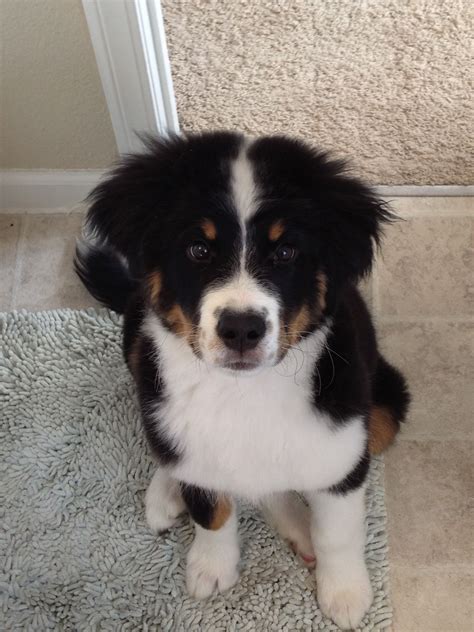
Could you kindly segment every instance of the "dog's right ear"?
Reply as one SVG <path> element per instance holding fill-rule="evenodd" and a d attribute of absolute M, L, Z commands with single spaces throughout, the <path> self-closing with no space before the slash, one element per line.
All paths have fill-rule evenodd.
<path fill-rule="evenodd" d="M 160 226 L 170 198 L 170 184 L 173 180 L 172 169 L 175 155 L 181 150 L 183 139 L 176 136 L 165 139 L 151 138 L 143 138 L 146 148 L 145 152 L 125 156 L 105 177 L 89 195 L 87 200 L 90 204 L 84 231 L 86 239 L 104 242 L 126 258 L 131 268 L 138 273 L 142 268 L 142 253 L 144 240 L 156 233 L 160 233 Z"/>

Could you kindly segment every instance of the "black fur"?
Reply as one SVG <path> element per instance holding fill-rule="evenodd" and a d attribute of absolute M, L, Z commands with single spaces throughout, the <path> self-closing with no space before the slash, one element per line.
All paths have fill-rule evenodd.
<path fill-rule="evenodd" d="M 406 416 L 410 402 L 410 396 L 405 379 L 400 371 L 387 362 L 383 356 L 379 355 L 378 357 L 373 384 L 373 401 L 375 405 L 387 408 L 390 412 L 395 423 L 399 426 Z"/>
<path fill-rule="evenodd" d="M 357 464 L 349 474 L 339 483 L 333 486 L 328 490 L 330 493 L 344 495 L 359 488 L 365 481 L 370 467 L 370 456 L 367 451 L 361 458 Z"/>
<path fill-rule="evenodd" d="M 314 406 L 330 414 L 335 423 L 343 423 L 348 419 L 357 415 L 367 416 L 372 401 L 371 384 L 371 375 L 374 369 L 377 351 L 375 335 L 367 309 L 357 290 L 353 287 L 348 287 L 341 297 L 332 319 L 331 332 L 326 343 L 326 348 L 315 367 L 313 379 Z"/>
<path fill-rule="evenodd" d="M 217 501 L 217 497 L 214 493 L 193 485 L 181 483 L 181 491 L 183 499 L 193 520 L 203 528 L 209 529 L 213 520 L 215 507 Z"/>
<path fill-rule="evenodd" d="M 345 165 L 303 143 L 283 137 L 265 137 L 251 144 L 248 154 L 258 186 L 259 207 L 247 225 L 247 267 L 258 280 L 280 298 L 284 331 L 288 331 L 294 317 L 305 306 L 310 315 L 300 335 L 304 337 L 325 323 L 332 322 L 326 349 L 314 369 L 312 404 L 318 409 L 327 412 L 336 426 L 359 414 L 367 421 L 373 404 L 387 406 L 399 424 L 406 414 L 409 398 L 404 378 L 380 356 L 370 316 L 356 288 L 356 282 L 370 271 L 375 248 L 379 242 L 384 224 L 394 219 L 386 205 L 364 184 L 347 174 Z M 169 330 L 172 326 L 165 315 L 177 306 L 190 324 L 197 324 L 202 294 L 215 282 L 229 277 L 237 264 L 242 242 L 242 231 L 231 195 L 231 161 L 238 157 L 244 139 L 240 134 L 218 132 L 159 140 L 148 138 L 146 152 L 128 157 L 91 193 L 88 226 L 99 241 L 99 246 L 76 252 L 76 271 L 95 298 L 116 311 L 125 313 L 124 350 L 127 361 L 139 350 L 139 365 L 135 373 L 147 437 L 163 463 L 176 462 L 181 455 L 159 432 L 148 411 L 167 396 L 150 341 L 139 332 L 144 313 L 151 308 Z M 333 490 L 341 494 L 354 488 L 364 480 L 370 459 L 365 453 L 355 468 Z M 211 257 L 206 265 L 196 265 L 187 254 L 194 241 L 207 241 Z M 299 253 L 291 265 L 278 265 L 274 257 L 278 247 L 289 243 Z M 160 289 L 158 301 L 150 302 L 149 277 L 159 273 Z M 281 219 L 286 227 L 276 242 L 268 237 L 273 223 Z M 209 220 L 216 226 L 218 239 L 206 238 L 202 221 Z M 193 504 L 203 505 L 202 494 L 191 489 L 185 492 Z"/>
<path fill-rule="evenodd" d="M 123 313 L 131 296 L 138 286 L 138 282 L 132 276 L 125 262 L 118 257 L 116 250 L 104 243 L 96 245 L 90 245 L 86 248 L 77 247 L 74 263 L 75 270 L 82 282 L 94 298 L 116 312 Z"/>
<path fill-rule="evenodd" d="M 380 241 L 383 223 L 392 221 L 394 217 L 386 205 L 363 183 L 347 174 L 347 167 L 343 161 L 331 159 L 327 153 L 315 150 L 296 140 L 276 136 L 261 139 L 251 147 L 250 156 L 254 162 L 264 193 L 261 213 L 273 212 L 291 218 L 292 222 L 298 224 L 311 239 L 312 256 L 321 263 L 332 281 L 329 287 L 331 304 L 343 284 L 356 281 L 370 271 L 375 247 Z"/>

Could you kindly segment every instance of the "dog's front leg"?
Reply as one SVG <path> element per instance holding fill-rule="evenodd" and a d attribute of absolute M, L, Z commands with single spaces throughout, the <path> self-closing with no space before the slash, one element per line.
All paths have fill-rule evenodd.
<path fill-rule="evenodd" d="M 357 627 L 372 603 L 373 595 L 364 556 L 365 536 L 365 485 L 345 494 L 329 492 L 316 492 L 307 495 L 312 510 L 311 527 L 311 534 L 317 557 L 316 575 L 318 603 L 322 611 L 343 629 L 351 629 Z"/>
<path fill-rule="evenodd" d="M 240 556 L 237 523 L 236 503 L 227 496 L 218 494 L 191 485 L 181 484 L 182 496 L 195 523 L 195 537 L 188 554 L 186 576 L 188 592 L 195 598 L 202 599 L 209 597 L 215 590 L 221 593 L 232 587 L 239 580 L 238 565 Z"/>

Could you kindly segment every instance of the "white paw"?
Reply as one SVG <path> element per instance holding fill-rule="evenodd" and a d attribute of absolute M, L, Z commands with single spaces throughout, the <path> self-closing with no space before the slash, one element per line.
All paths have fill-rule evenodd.
<path fill-rule="evenodd" d="M 177 521 L 180 514 L 184 512 L 185 506 L 177 486 L 171 484 L 166 488 L 157 489 L 156 485 L 152 481 L 145 495 L 145 514 L 147 523 L 149 527 L 153 532 L 158 533 L 166 530 L 172 527 Z"/>
<path fill-rule="evenodd" d="M 188 593 L 196 599 L 205 599 L 212 595 L 215 590 L 220 593 L 227 591 L 238 581 L 239 576 L 238 567 L 239 553 L 238 548 L 231 547 L 224 549 L 220 547 L 213 549 L 201 546 L 195 539 L 192 545 L 187 558 L 186 580 Z"/>
<path fill-rule="evenodd" d="M 373 593 L 367 571 L 364 567 L 356 576 L 349 578 L 342 576 L 337 577 L 329 573 L 317 572 L 317 597 L 319 606 L 322 612 L 336 623 L 341 629 L 354 629 L 359 625 L 371 605 L 373 598 Z"/>

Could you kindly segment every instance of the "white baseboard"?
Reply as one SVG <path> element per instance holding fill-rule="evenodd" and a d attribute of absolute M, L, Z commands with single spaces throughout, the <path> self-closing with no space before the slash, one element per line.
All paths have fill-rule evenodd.
<path fill-rule="evenodd" d="M 83 170 L 79 171 L 43 170 L 36 171 L 24 170 L 8 170 L 0 172 L 0 211 L 18 211 L 39 212 L 43 213 L 48 211 L 61 212 L 70 212 L 71 208 L 81 203 L 92 189 L 97 184 L 104 172 L 99 170 Z M 409 197 L 449 197 L 474 196 L 474 186 L 453 186 L 449 185 L 431 186 L 419 186 L 404 185 L 400 186 L 379 186 L 375 188 L 382 198 Z"/>
<path fill-rule="evenodd" d="M 5 211 L 16 211 L 21 210 L 31 212 L 46 212 L 51 209 L 57 212 L 61 210 L 70 211 L 72 207 L 81 203 L 92 189 L 99 181 L 104 171 L 96 170 L 83 170 L 79 171 L 65 170 L 8 170 L 0 172 L 0 210 Z"/>

